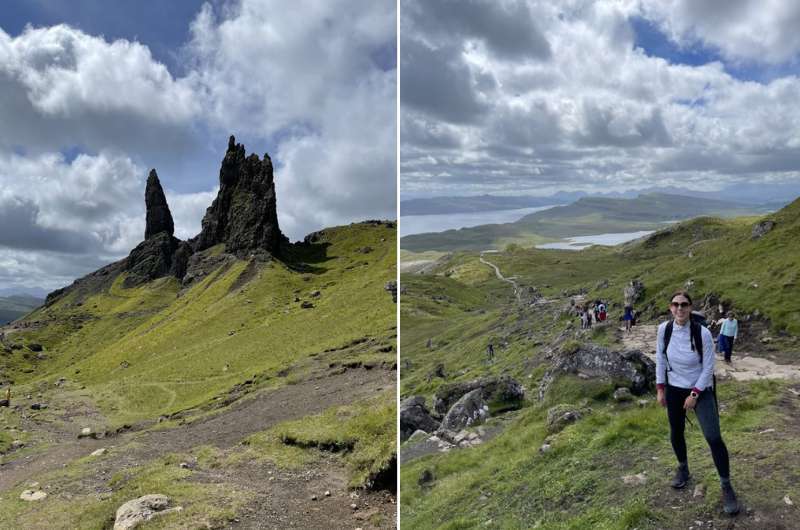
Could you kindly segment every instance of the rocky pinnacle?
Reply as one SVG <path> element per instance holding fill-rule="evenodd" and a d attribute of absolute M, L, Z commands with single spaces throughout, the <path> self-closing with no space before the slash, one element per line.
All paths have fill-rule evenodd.
<path fill-rule="evenodd" d="M 155 169 L 151 169 L 147 181 L 145 194 L 146 212 L 146 220 L 145 239 L 149 239 L 153 236 L 162 232 L 167 232 L 171 237 L 174 232 L 174 223 L 167 203 L 166 198 Z"/>
<path fill-rule="evenodd" d="M 232 135 L 229 140 L 228 147 L 220 169 L 220 188 L 216 198 L 207 210 L 202 222 L 202 229 L 197 241 L 197 250 L 202 250 L 223 242 L 226 247 L 226 252 L 239 255 L 262 249 L 274 254 L 279 253 L 281 242 L 286 238 L 281 234 L 278 224 L 272 161 L 266 153 L 261 160 L 255 153 L 246 157 L 244 145 L 235 143 L 235 139 Z"/>

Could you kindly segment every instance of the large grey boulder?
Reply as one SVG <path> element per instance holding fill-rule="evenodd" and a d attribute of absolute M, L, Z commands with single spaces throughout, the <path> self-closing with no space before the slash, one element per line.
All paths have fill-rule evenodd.
<path fill-rule="evenodd" d="M 446 414 L 455 403 L 468 393 L 480 388 L 482 398 L 492 411 L 509 410 L 521 407 L 524 397 L 524 388 L 512 378 L 507 376 L 482 378 L 470 381 L 453 383 L 444 385 L 438 389 L 434 397 L 434 410 L 440 414 Z"/>
<path fill-rule="evenodd" d="M 642 395 L 653 387 L 655 380 L 655 363 L 641 351 L 637 350 L 615 351 L 591 344 L 584 344 L 574 351 L 563 351 L 557 354 L 553 362 L 553 366 L 542 379 L 539 390 L 539 400 L 543 399 L 548 388 L 559 374 L 581 374 L 585 377 L 602 379 L 607 380 L 618 388 L 623 387 L 628 388 L 633 394 Z"/>
<path fill-rule="evenodd" d="M 439 422 L 432 417 L 425 405 L 425 398 L 420 396 L 413 396 L 402 402 L 400 408 L 400 419 L 401 441 L 408 439 L 415 431 L 420 430 L 429 433 L 436 431 L 439 427 Z"/>
<path fill-rule="evenodd" d="M 584 411 L 570 404 L 559 404 L 547 410 L 547 423 L 546 425 L 548 433 L 554 434 L 562 430 L 568 425 L 577 421 L 582 417 Z"/>
<path fill-rule="evenodd" d="M 759 239 L 765 235 L 773 229 L 776 223 L 772 220 L 765 220 L 757 223 L 753 226 L 751 235 L 751 239 Z"/>
<path fill-rule="evenodd" d="M 129 501 L 120 506 L 117 510 L 113 530 L 130 530 L 151 519 L 157 516 L 182 510 L 182 507 L 169 508 L 170 500 L 167 496 L 158 494 L 149 494 Z"/>
<path fill-rule="evenodd" d="M 489 417 L 489 408 L 483 397 L 481 388 L 476 388 L 461 397 L 450 409 L 445 416 L 442 422 L 442 428 L 448 430 L 457 431 L 463 428 L 481 423 Z"/>

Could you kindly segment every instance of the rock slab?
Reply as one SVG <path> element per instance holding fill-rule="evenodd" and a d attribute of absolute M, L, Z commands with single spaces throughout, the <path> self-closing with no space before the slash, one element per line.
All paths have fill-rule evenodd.
<path fill-rule="evenodd" d="M 149 494 L 129 501 L 120 506 L 117 510 L 113 530 L 127 530 L 135 528 L 145 522 L 157 516 L 182 510 L 182 507 L 169 508 L 170 500 L 167 496 L 158 494 Z"/>

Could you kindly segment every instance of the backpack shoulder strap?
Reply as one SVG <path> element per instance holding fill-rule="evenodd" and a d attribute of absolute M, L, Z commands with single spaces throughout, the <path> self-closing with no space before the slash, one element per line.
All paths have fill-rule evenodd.
<path fill-rule="evenodd" d="M 665 327 L 663 338 L 663 351 L 666 357 L 667 351 L 668 345 L 669 345 L 673 329 L 673 322 L 674 321 L 670 320 Z"/>
<path fill-rule="evenodd" d="M 702 325 L 698 322 L 692 321 L 690 327 L 690 335 L 691 345 L 692 349 L 696 351 L 699 354 L 701 365 L 703 360 L 703 352 L 702 329 Z"/>

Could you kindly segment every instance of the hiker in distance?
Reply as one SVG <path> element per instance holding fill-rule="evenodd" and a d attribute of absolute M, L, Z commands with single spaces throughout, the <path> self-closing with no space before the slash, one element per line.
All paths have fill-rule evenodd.
<path fill-rule="evenodd" d="M 625 323 L 625 331 L 630 333 L 631 329 L 633 320 L 633 307 L 629 305 L 625 305 L 623 319 Z"/>
<path fill-rule="evenodd" d="M 685 487 L 690 477 L 684 432 L 687 411 L 694 410 L 706 440 L 711 450 L 713 460 L 720 478 L 724 511 L 731 516 L 739 512 L 740 507 L 730 480 L 729 454 L 721 435 L 717 400 L 714 385 L 714 365 L 715 359 L 713 341 L 710 331 L 692 318 L 692 299 L 686 291 L 677 291 L 670 299 L 670 309 L 673 319 L 660 325 L 658 329 L 656 351 L 656 377 L 658 402 L 667 409 L 671 443 L 678 462 L 678 467 L 671 485 L 677 489 Z"/>
<path fill-rule="evenodd" d="M 726 315 L 726 319 L 722 320 L 719 336 L 719 349 L 724 355 L 725 362 L 729 363 L 731 362 L 732 352 L 734 341 L 738 335 L 738 323 L 734 316 L 733 312 L 729 311 Z"/>

